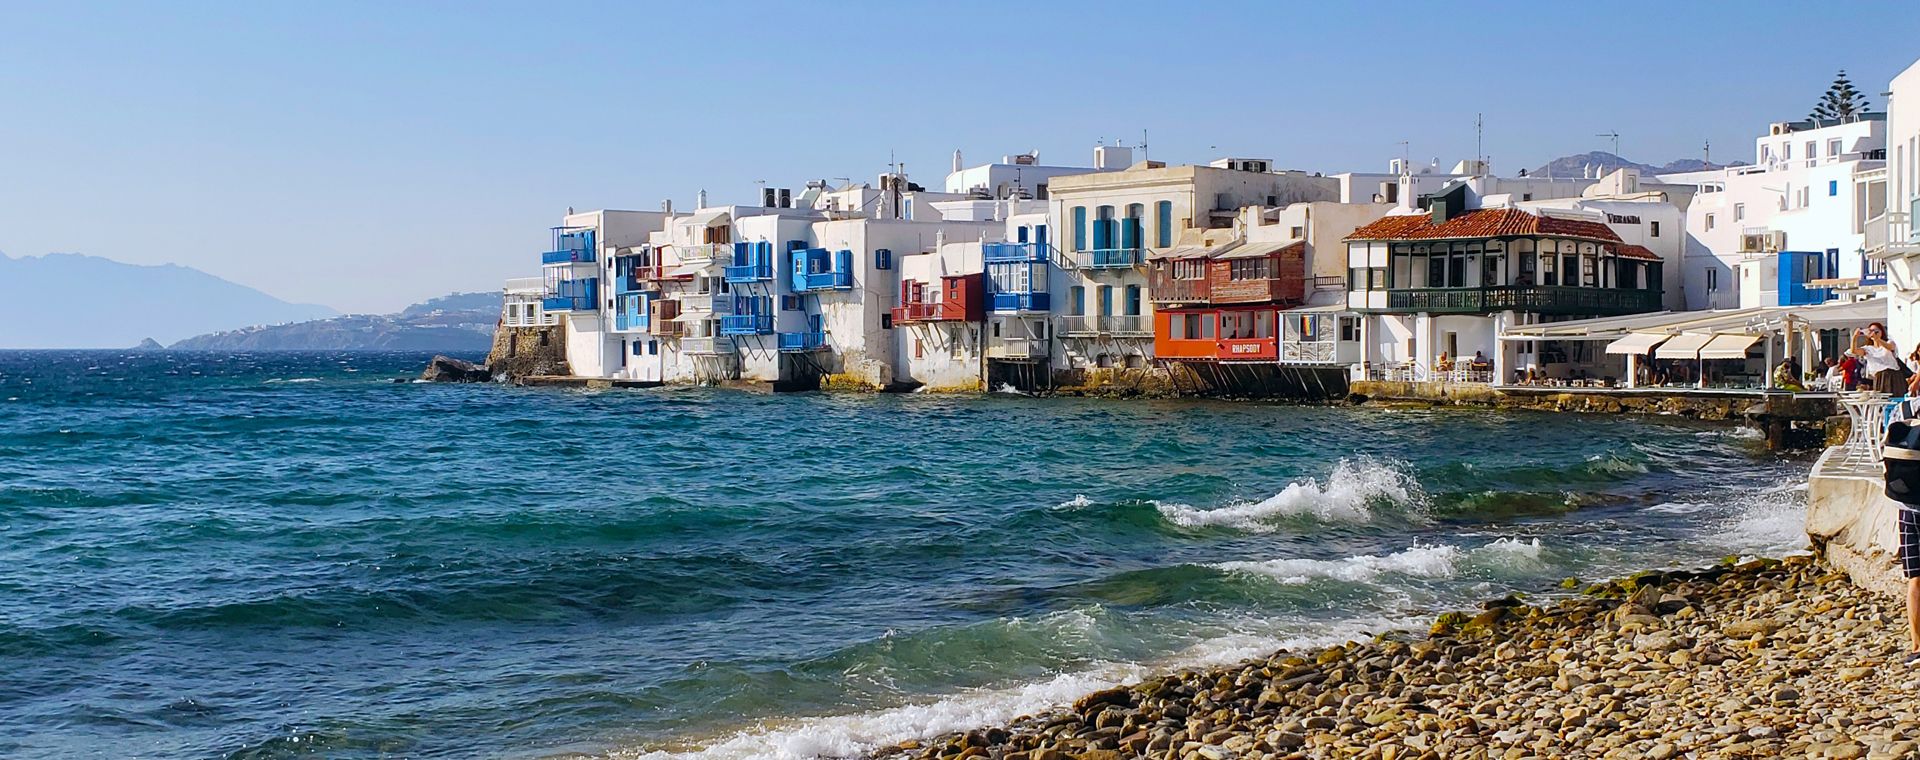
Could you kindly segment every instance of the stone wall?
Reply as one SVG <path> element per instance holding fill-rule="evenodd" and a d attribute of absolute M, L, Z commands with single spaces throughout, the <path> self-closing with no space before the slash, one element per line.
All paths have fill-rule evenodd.
<path fill-rule="evenodd" d="M 572 374 L 566 358 L 566 329 L 564 324 L 545 327 L 496 327 L 492 346 L 487 359 L 487 367 L 493 371 L 494 376 L 512 383 L 531 376 L 568 376 Z"/>
<path fill-rule="evenodd" d="M 1780 394 L 1764 397 L 1676 393 L 1657 390 L 1614 392 L 1584 392 L 1574 389 L 1527 389 L 1495 388 L 1488 385 L 1415 382 L 1354 381 L 1350 389 L 1355 401 L 1381 400 L 1425 402 L 1569 412 L 1662 414 L 1708 420 L 1734 420 L 1756 418 L 1772 418 L 1822 423 L 1834 413 L 1834 401 L 1829 398 L 1791 396 Z"/>
<path fill-rule="evenodd" d="M 1834 568 L 1846 573 L 1856 585 L 1877 592 L 1896 595 L 1904 595 L 1904 582 L 1897 565 L 1897 511 L 1901 507 L 1883 495 L 1884 480 L 1875 471 L 1837 466 L 1840 448 L 1828 448 L 1815 465 L 1809 481 L 1807 500 L 1806 530 L 1815 552 Z"/>

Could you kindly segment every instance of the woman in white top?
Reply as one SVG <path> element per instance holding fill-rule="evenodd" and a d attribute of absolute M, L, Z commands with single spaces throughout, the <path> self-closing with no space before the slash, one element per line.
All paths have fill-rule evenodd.
<path fill-rule="evenodd" d="M 1886 339 L 1884 324 L 1874 321 L 1866 328 L 1856 331 L 1848 353 L 1861 359 L 1865 376 L 1872 381 L 1873 390 L 1895 396 L 1902 395 L 1904 391 L 1900 368 L 1900 359 L 1894 344 Z M 1867 343 L 1862 345 L 1863 337 Z"/>

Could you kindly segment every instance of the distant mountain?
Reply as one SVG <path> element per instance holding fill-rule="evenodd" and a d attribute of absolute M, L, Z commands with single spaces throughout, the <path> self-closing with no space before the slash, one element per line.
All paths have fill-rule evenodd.
<path fill-rule="evenodd" d="M 1557 158 L 1531 171 L 1530 176 L 1568 177 L 1576 178 L 1592 167 L 1599 167 L 1602 174 L 1624 167 L 1639 169 L 1643 176 L 1710 170 L 1742 164 L 1714 164 L 1698 159 L 1679 159 L 1662 166 L 1655 166 L 1631 161 L 1615 154 L 1604 151 L 1593 151 L 1585 153 Z"/>
<path fill-rule="evenodd" d="M 351 315 L 282 325 L 244 328 L 197 336 L 173 343 L 170 349 L 223 351 L 322 350 L 405 350 L 482 353 L 490 349 L 494 329 L 502 309 L 502 296 L 499 292 L 455 293 L 408 307 L 392 315 Z"/>
<path fill-rule="evenodd" d="M 80 254 L 53 254 L 37 257 L 12 258 L 0 253 L 0 300 L 14 317 L 0 321 L 0 348 L 125 348 L 150 337 L 163 343 L 199 333 L 253 324 L 274 324 L 325 317 L 338 313 L 323 305 L 289 303 L 261 292 L 188 267 L 135 265 Z"/>

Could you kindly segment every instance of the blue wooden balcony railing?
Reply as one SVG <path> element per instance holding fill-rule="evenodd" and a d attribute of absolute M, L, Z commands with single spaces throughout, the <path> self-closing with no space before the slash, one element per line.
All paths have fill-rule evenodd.
<path fill-rule="evenodd" d="M 547 311 L 589 311 L 597 309 L 598 289 L 598 278 L 586 278 L 577 280 L 562 280 L 556 283 L 552 293 L 542 300 L 543 309 Z"/>
<path fill-rule="evenodd" d="M 1090 269 L 1117 269 L 1132 268 L 1140 265 L 1142 261 L 1142 250 L 1136 248 L 1100 248 L 1081 252 L 1078 258 L 1079 267 Z"/>
<path fill-rule="evenodd" d="M 553 249 L 542 254 L 542 264 L 589 263 L 594 262 L 594 234 L 592 229 L 562 228 L 553 228 Z"/>
<path fill-rule="evenodd" d="M 1046 311 L 1050 309 L 1050 294 L 1045 292 L 997 292 L 990 295 L 990 305 L 992 310 L 998 312 L 1025 311 Z"/>
<path fill-rule="evenodd" d="M 771 334 L 773 330 L 772 314 L 753 314 L 726 315 L 721 318 L 720 334 L 726 336 Z"/>
<path fill-rule="evenodd" d="M 805 332 L 787 332 L 779 333 L 778 340 L 778 349 L 783 352 L 805 352 L 819 350 L 825 347 L 825 333 L 821 331 L 807 331 Z"/>

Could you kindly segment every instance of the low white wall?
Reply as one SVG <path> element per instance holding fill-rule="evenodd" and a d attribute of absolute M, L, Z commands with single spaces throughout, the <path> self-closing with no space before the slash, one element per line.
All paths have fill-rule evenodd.
<path fill-rule="evenodd" d="M 1829 460 L 1838 459 L 1839 447 L 1828 448 L 1815 465 L 1808 486 L 1806 530 L 1817 552 L 1822 554 L 1831 566 L 1848 574 L 1855 584 L 1873 591 L 1896 595 L 1904 595 L 1904 581 L 1898 568 L 1896 511 L 1901 507 L 1883 495 L 1884 482 L 1879 473 L 1833 466 Z"/>

